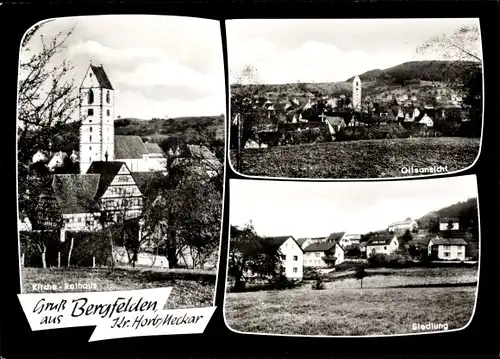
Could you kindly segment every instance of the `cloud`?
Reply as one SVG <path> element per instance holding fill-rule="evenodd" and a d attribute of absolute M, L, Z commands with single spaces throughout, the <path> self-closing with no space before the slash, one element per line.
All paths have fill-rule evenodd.
<path fill-rule="evenodd" d="M 344 81 L 354 75 L 373 69 L 383 69 L 409 61 L 420 59 L 436 59 L 437 54 L 429 54 L 425 56 L 417 56 L 416 47 L 431 37 L 443 33 L 450 33 L 463 24 L 478 25 L 478 19 L 349 19 L 333 20 L 329 19 L 297 20 L 257 19 L 253 20 L 231 20 L 227 22 L 228 58 L 230 68 L 234 72 L 249 64 L 257 68 L 263 83 L 284 83 L 300 81 L 313 82 Z M 229 81 L 234 82 L 234 76 Z"/>
<path fill-rule="evenodd" d="M 70 60 L 75 66 L 70 76 L 75 78 L 76 84 L 80 84 L 88 68 L 90 62 L 103 65 L 116 92 L 116 113 L 123 117 L 127 116 L 143 118 L 170 116 L 213 115 L 225 112 L 225 86 L 222 47 L 219 22 L 205 19 L 182 17 L 139 15 L 102 15 L 57 19 L 43 26 L 40 31 L 47 39 L 61 32 L 66 32 L 76 24 L 73 34 L 68 38 L 66 50 L 54 58 L 53 65 L 57 66 L 64 59 Z M 32 51 L 37 52 L 40 48 L 40 41 L 33 41 Z"/>

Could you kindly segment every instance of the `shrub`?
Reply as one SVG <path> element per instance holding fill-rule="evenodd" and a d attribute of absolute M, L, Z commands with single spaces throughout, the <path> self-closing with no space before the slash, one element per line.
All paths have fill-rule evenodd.
<path fill-rule="evenodd" d="M 276 279 L 273 284 L 274 288 L 275 289 L 279 290 L 290 289 L 294 288 L 300 285 L 300 282 L 297 280 L 291 280 L 286 277 L 282 272 Z"/>
<path fill-rule="evenodd" d="M 373 268 L 381 267 L 396 268 L 401 268 L 411 266 L 415 264 L 410 256 L 405 255 L 397 253 L 388 254 L 378 253 L 368 258 L 369 266 Z"/>
<path fill-rule="evenodd" d="M 323 290 L 325 287 L 324 283 L 321 277 L 319 275 L 316 280 L 311 284 L 311 288 L 314 290 Z"/>

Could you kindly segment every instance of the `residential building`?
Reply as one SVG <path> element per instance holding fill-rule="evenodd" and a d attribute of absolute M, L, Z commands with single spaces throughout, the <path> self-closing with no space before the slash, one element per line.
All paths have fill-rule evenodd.
<path fill-rule="evenodd" d="M 360 234 L 349 234 L 344 232 L 344 235 L 340 238 L 341 239 L 337 242 L 344 248 L 355 245 L 359 245 L 360 244 L 361 236 Z"/>
<path fill-rule="evenodd" d="M 301 247 L 294 238 L 293 236 L 279 236 L 277 237 L 268 237 L 266 238 L 271 246 L 275 247 L 278 249 L 281 259 L 281 263 L 283 272 L 288 279 L 292 279 L 301 280 L 303 277 L 304 253 Z"/>
<path fill-rule="evenodd" d="M 441 231 L 454 230 L 459 230 L 459 218 L 440 218 L 439 221 L 439 230 Z"/>
<path fill-rule="evenodd" d="M 396 235 L 391 233 L 376 233 L 371 235 L 366 244 L 366 253 L 368 257 L 375 254 L 386 254 L 388 255 L 397 251 L 399 246 L 399 242 Z"/>
<path fill-rule="evenodd" d="M 332 268 L 336 265 L 341 264 L 344 260 L 344 250 L 337 242 L 334 241 L 330 242 L 317 242 L 309 244 L 304 250 L 304 267 L 325 268 Z"/>
<path fill-rule="evenodd" d="M 428 252 L 429 256 L 434 257 L 440 260 L 465 260 L 465 253 L 467 242 L 462 238 L 443 238 L 438 236 L 430 240 L 428 244 Z"/>
<path fill-rule="evenodd" d="M 403 232 L 407 230 L 413 231 L 418 230 L 418 225 L 416 221 L 411 219 L 407 219 L 405 220 L 391 223 L 388 227 L 388 231 L 391 232 Z"/>

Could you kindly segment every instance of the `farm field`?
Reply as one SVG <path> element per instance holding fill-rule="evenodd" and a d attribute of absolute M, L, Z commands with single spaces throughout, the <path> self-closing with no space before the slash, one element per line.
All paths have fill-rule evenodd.
<path fill-rule="evenodd" d="M 477 270 L 468 268 L 441 268 L 426 276 L 423 271 L 401 270 L 402 275 L 377 275 L 373 273 L 363 280 L 363 290 L 357 280 L 349 278 L 325 283 L 325 290 L 312 290 L 309 282 L 298 288 L 280 291 L 266 291 L 226 294 L 225 315 L 228 326 L 232 329 L 243 332 L 302 335 L 385 335 L 413 333 L 412 323 L 435 323 L 448 324 L 449 329 L 456 329 L 464 327 L 472 317 L 475 300 L 476 285 L 469 285 L 477 280 Z M 456 287 L 424 287 L 440 283 L 444 284 L 457 283 Z M 422 285 L 418 288 L 408 288 L 395 286 Z"/>
<path fill-rule="evenodd" d="M 78 283 L 82 284 L 89 283 L 96 283 L 97 289 L 87 291 L 114 291 L 148 289 L 172 286 L 172 291 L 166 303 L 165 309 L 180 308 L 203 307 L 213 305 L 213 301 L 216 275 L 215 271 L 187 270 L 152 270 L 125 268 L 117 268 L 112 272 L 106 268 L 22 268 L 22 293 L 35 293 L 40 292 L 33 289 L 33 285 L 55 284 L 58 288 L 54 290 L 45 292 L 69 292 L 63 289 L 66 283 L 69 285 Z M 76 292 L 81 290 L 73 290 Z"/>
<path fill-rule="evenodd" d="M 400 170 L 404 167 L 411 167 L 446 166 L 449 172 L 463 169 L 471 165 L 479 154 L 480 139 L 474 138 L 444 137 L 434 137 L 432 138 L 417 138 L 366 140 L 309 144 L 253 149 L 246 149 L 241 152 L 241 174 L 257 176 L 300 178 L 381 178 L 411 176 L 415 174 L 405 174 Z M 236 152 L 231 150 L 230 157 L 232 165 L 236 167 Z"/>

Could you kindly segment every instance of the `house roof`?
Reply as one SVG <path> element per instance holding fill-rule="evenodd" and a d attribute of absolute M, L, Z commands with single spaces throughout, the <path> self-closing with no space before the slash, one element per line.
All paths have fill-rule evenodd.
<path fill-rule="evenodd" d="M 334 247 L 335 247 L 336 243 L 337 242 L 317 242 L 309 244 L 305 249 L 304 247 L 304 252 L 319 252 L 328 251 Z"/>
<path fill-rule="evenodd" d="M 454 222 L 459 222 L 459 218 L 455 217 L 450 218 L 444 217 L 439 219 L 439 223 L 448 223 L 450 220 Z"/>
<path fill-rule="evenodd" d="M 63 214 L 86 213 L 91 212 L 91 206 L 99 184 L 100 174 L 56 174 L 52 176 L 52 180 L 50 184 L 57 202 L 59 208 Z"/>
<path fill-rule="evenodd" d="M 302 246 L 308 238 L 299 238 L 296 240 L 299 245 Z"/>
<path fill-rule="evenodd" d="M 415 221 L 413 220 L 403 220 L 405 221 L 400 221 L 394 222 L 389 225 L 389 227 L 401 225 L 409 225 L 413 222 Z"/>
<path fill-rule="evenodd" d="M 87 174 L 99 174 L 100 176 L 99 185 L 96 194 L 97 198 L 101 197 L 106 191 L 109 186 L 124 164 L 126 166 L 124 162 L 114 161 L 94 161 L 91 165 L 87 171 Z"/>
<path fill-rule="evenodd" d="M 157 143 L 152 143 L 148 142 L 144 144 L 148 152 L 148 153 L 152 154 L 151 153 L 163 154 L 163 150 L 161 148 Z"/>
<path fill-rule="evenodd" d="M 444 238 L 438 237 L 434 239 L 432 239 L 432 244 L 435 245 L 467 245 L 467 242 L 462 238 Z"/>
<path fill-rule="evenodd" d="M 115 159 L 119 160 L 122 159 L 142 159 L 144 155 L 148 154 L 148 150 L 142 140 L 139 136 L 134 136 L 118 135 L 114 137 L 114 151 Z"/>
<path fill-rule="evenodd" d="M 345 232 L 333 232 L 328 236 L 326 241 L 329 242 L 337 242 L 344 236 Z"/>
<path fill-rule="evenodd" d="M 287 240 L 291 237 L 293 238 L 293 236 L 278 236 L 276 237 L 265 237 L 265 240 L 273 246 L 279 247 Z"/>
<path fill-rule="evenodd" d="M 361 248 L 362 247 L 366 247 L 367 246 L 367 242 L 360 242 L 359 247 Z"/>
<path fill-rule="evenodd" d="M 90 65 L 98 81 L 99 85 L 103 88 L 113 90 L 113 88 L 107 75 L 105 71 L 104 70 L 103 66 Z"/>
<path fill-rule="evenodd" d="M 345 122 L 343 118 L 339 117 L 334 117 L 326 116 L 325 119 L 325 121 L 329 122 L 332 126 L 338 126 L 344 123 L 345 125 Z"/>
<path fill-rule="evenodd" d="M 367 242 L 367 245 L 373 246 L 380 245 L 386 245 L 390 244 L 395 235 L 387 233 L 381 234 L 383 233 L 378 233 L 371 236 L 370 237 Z"/>

